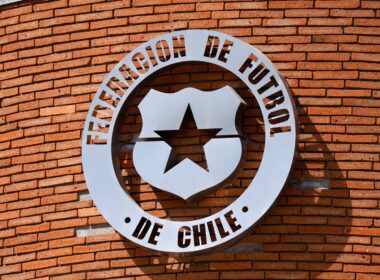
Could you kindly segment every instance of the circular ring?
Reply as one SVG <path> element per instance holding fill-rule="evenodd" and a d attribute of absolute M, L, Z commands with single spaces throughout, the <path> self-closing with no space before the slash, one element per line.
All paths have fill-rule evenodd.
<path fill-rule="evenodd" d="M 90 192 L 97 207 L 113 228 L 133 242 L 142 246 L 161 253 L 175 255 L 185 255 L 204 252 L 229 245 L 248 233 L 270 208 L 281 192 L 290 172 L 295 152 L 296 142 L 296 126 L 294 106 L 288 88 L 273 65 L 264 54 L 243 41 L 223 33 L 207 30 L 184 30 L 170 33 L 157 37 L 139 46 L 120 61 L 111 71 L 100 86 L 93 100 L 88 113 L 83 132 L 82 154 L 85 178 Z M 258 102 L 264 120 L 265 132 L 265 147 L 260 167 L 251 183 L 239 198 L 219 212 L 201 219 L 181 222 L 161 219 L 142 210 L 123 187 L 118 165 L 114 157 L 117 142 L 115 138 L 118 118 L 123 112 L 122 108 L 129 102 L 132 92 L 148 77 L 165 67 L 183 62 L 205 62 L 220 66 L 230 71 L 244 82 Z"/>

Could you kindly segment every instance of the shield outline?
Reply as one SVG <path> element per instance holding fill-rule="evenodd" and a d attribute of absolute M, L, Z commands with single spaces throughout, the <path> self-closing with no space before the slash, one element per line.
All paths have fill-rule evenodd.
<path fill-rule="evenodd" d="M 173 194 L 185 200 L 191 200 L 222 185 L 231 179 L 239 170 L 245 150 L 245 144 L 240 131 L 240 122 L 243 110 L 246 104 L 242 98 L 229 85 L 212 91 L 204 91 L 194 88 L 186 88 L 170 94 L 151 89 L 138 106 L 142 117 L 142 128 L 139 139 L 135 144 L 133 150 L 133 163 L 138 174 L 147 182 L 156 188 Z M 185 159 L 165 173 L 164 168 L 171 159 L 170 154 L 172 149 L 155 131 L 179 130 L 188 106 L 193 110 L 197 129 L 222 129 L 204 147 L 206 159 L 210 171 L 205 170 L 189 159 Z"/>

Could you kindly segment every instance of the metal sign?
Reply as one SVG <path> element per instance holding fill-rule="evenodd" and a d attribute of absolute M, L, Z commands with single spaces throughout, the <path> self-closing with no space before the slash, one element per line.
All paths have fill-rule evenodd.
<path fill-rule="evenodd" d="M 84 171 L 87 184 L 96 205 L 107 221 L 119 232 L 130 240 L 144 247 L 161 253 L 180 255 L 199 253 L 227 246 L 248 233 L 270 208 L 282 190 L 290 171 L 296 147 L 296 127 L 294 107 L 288 88 L 268 58 L 255 48 L 238 39 L 222 33 L 208 30 L 183 30 L 159 36 L 136 48 L 115 66 L 100 86 L 92 103 L 84 127 L 82 149 Z M 257 101 L 261 110 L 265 127 L 265 148 L 259 169 L 248 187 L 239 198 L 219 212 L 201 219 L 181 222 L 158 218 L 142 210 L 123 187 L 119 164 L 116 155 L 118 151 L 117 134 L 119 120 L 126 105 L 130 104 L 134 90 L 153 74 L 163 68 L 179 63 L 189 63 L 194 61 L 210 63 L 227 69 L 243 81 Z M 244 102 L 231 87 L 227 86 L 212 92 L 203 92 L 194 88 L 187 88 L 173 94 L 167 94 L 151 89 L 138 106 L 143 119 L 143 126 L 133 150 L 133 162 L 139 175 L 154 187 L 186 199 L 191 199 L 224 183 L 238 168 L 243 152 L 236 116 L 244 107 Z M 179 130 L 186 114 L 192 114 L 198 129 L 212 129 L 216 131 L 215 136 L 204 147 L 208 170 L 203 169 L 188 159 L 173 165 L 171 159 L 172 148 L 162 138 L 163 133 Z"/>

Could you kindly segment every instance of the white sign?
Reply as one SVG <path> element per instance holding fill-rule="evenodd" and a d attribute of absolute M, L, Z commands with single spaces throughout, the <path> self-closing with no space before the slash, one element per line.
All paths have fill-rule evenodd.
<path fill-rule="evenodd" d="M 87 184 L 96 205 L 105 218 L 116 230 L 135 243 L 158 252 L 176 255 L 199 253 L 227 246 L 249 233 L 252 228 L 269 209 L 278 197 L 289 175 L 296 147 L 296 126 L 294 109 L 288 89 L 271 62 L 257 49 L 238 39 L 222 33 L 206 30 L 183 30 L 159 36 L 136 48 L 116 65 L 100 86 L 90 107 L 84 128 L 82 150 L 84 171 Z M 131 102 L 131 93 L 150 76 L 159 70 L 174 64 L 194 61 L 210 63 L 225 68 L 241 79 L 251 91 L 261 110 L 265 127 L 265 147 L 260 167 L 250 185 L 239 198 L 219 212 L 201 219 L 190 221 L 173 221 L 156 217 L 142 210 L 122 186 L 121 172 L 115 155 L 118 151 L 117 134 L 117 124 L 125 106 Z M 232 88 L 226 86 L 213 92 L 205 93 L 193 88 L 188 88 L 170 95 L 151 89 L 139 105 L 144 125 L 133 150 L 133 161 L 136 169 L 142 178 L 155 187 L 186 199 L 191 199 L 222 184 L 237 170 L 242 156 L 241 136 L 235 122 L 238 111 L 244 107 L 244 102 Z M 208 170 L 204 170 L 189 159 L 170 166 L 171 147 L 161 138 L 164 132 L 180 130 L 186 112 L 192 114 L 198 129 L 217 129 L 217 134 L 204 147 Z"/>

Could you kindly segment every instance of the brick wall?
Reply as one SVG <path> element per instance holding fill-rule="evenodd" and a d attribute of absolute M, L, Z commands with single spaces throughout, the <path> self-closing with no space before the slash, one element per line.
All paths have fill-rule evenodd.
<path fill-rule="evenodd" d="M 380 102 L 379 62 L 380 58 L 380 2 L 359 0 L 331 1 L 217 1 L 207 2 L 187 0 L 106 1 L 100 0 L 66 0 L 62 1 L 25 1 L 0 7 L 0 271 L 1 279 L 179 279 L 379 279 L 380 267 L 380 166 L 379 162 Z M 190 258 L 175 258 L 157 255 L 133 244 L 109 228 L 88 195 L 81 164 L 81 132 L 90 102 L 103 78 L 122 57 L 139 44 L 165 32 L 188 28 L 209 28 L 233 35 L 257 47 L 271 59 L 291 86 L 298 110 L 300 127 L 298 153 L 291 181 L 267 217 L 255 228 L 254 233 L 226 251 Z M 155 190 L 141 180 L 135 172 L 128 151 L 119 154 L 127 188 L 144 209 L 157 216 L 178 219 L 189 219 L 207 215 L 230 203 L 243 191 L 258 166 L 263 146 L 261 118 L 254 101 L 247 98 L 244 86 L 229 73 L 221 69 L 200 63 L 165 71 L 148 85 L 171 93 L 189 85 L 204 89 L 216 89 L 228 82 L 249 102 L 242 128 L 249 140 L 244 169 L 232 183 L 188 204 L 174 197 Z M 126 114 L 119 140 L 133 144 L 133 134 L 139 131 L 142 121 L 135 107 Z M 192 140 L 176 139 L 185 153 L 200 153 L 191 146 L 203 136 L 191 131 Z M 147 92 L 142 89 L 136 98 L 135 103 Z"/>

